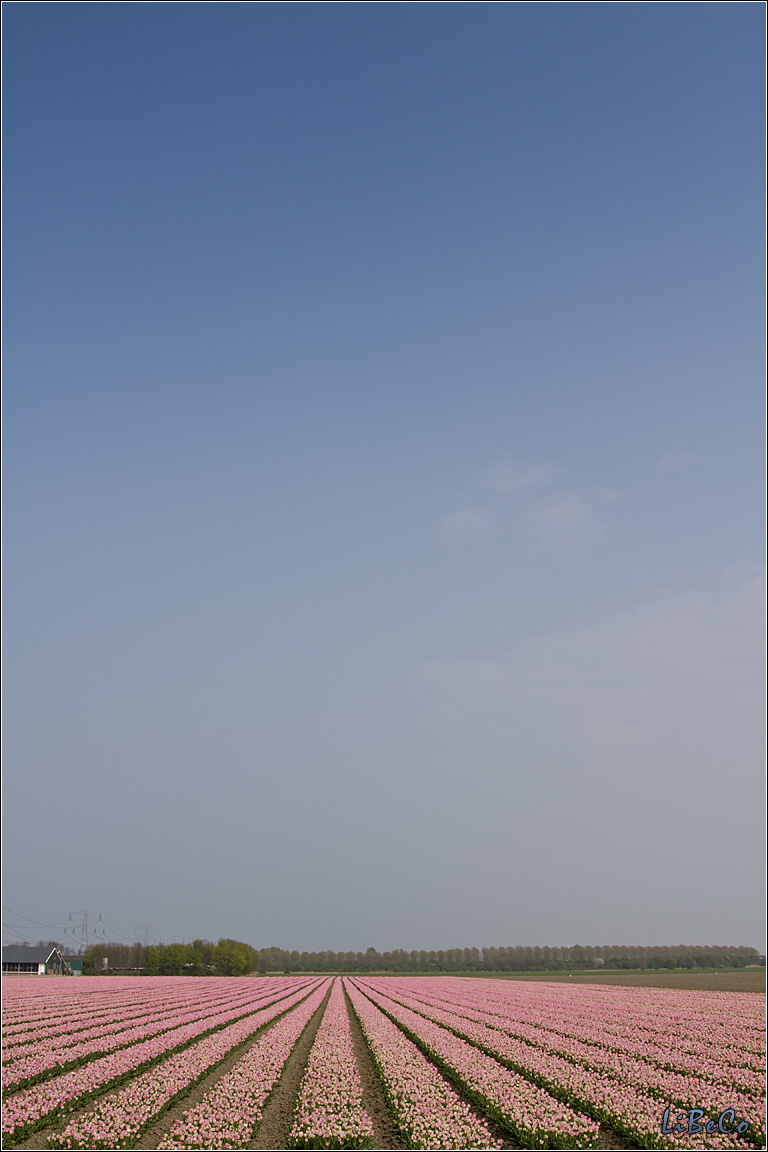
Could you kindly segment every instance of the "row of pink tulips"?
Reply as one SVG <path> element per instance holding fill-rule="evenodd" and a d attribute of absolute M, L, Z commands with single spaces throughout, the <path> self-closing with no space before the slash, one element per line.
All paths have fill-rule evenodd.
<path fill-rule="evenodd" d="M 516 1066 L 530 1058 L 530 1048 L 580 1064 L 589 1071 L 615 1077 L 621 1084 L 651 1094 L 664 1103 L 686 1109 L 703 1108 L 708 1117 L 717 1117 L 723 1110 L 725 1098 L 751 1126 L 753 1140 L 762 1141 L 765 1122 L 764 1104 L 760 1097 L 764 1081 L 748 1096 L 735 1089 L 736 1076 L 730 1084 L 727 1075 L 718 1083 L 690 1074 L 683 1076 L 634 1058 L 627 1054 L 621 1055 L 559 1036 L 552 1044 L 541 1031 L 535 1039 L 529 1034 L 521 1044 L 516 1034 L 517 1026 L 502 1029 L 498 1024 L 492 1029 L 481 1023 L 475 1023 L 455 1012 L 428 1006 L 423 996 L 418 1002 L 415 998 L 406 998 L 403 1002 L 452 1028 L 496 1054 L 500 1052 Z M 746 1076 L 745 1070 L 739 1070 L 739 1076 Z"/>
<path fill-rule="evenodd" d="M 160 985 L 172 983 L 167 978 L 147 977 L 137 981 L 134 977 L 96 977 L 88 976 L 75 978 L 49 976 L 43 981 L 7 982 L 3 989 L 4 1014 L 16 1026 L 29 1026 L 59 1018 L 68 1019 L 89 1011 L 97 1013 L 103 1009 L 108 1009 L 122 999 L 151 1001 L 159 992 L 163 999 L 167 998 L 168 990 L 160 992 Z M 190 984 L 191 978 L 175 978 L 173 984 Z M 34 994 L 27 996 L 20 995 L 20 982 L 22 991 L 32 986 Z M 180 994 L 178 987 L 173 995 Z"/>
<path fill-rule="evenodd" d="M 673 1082 L 675 1074 L 684 1078 L 695 1077 L 697 1089 L 699 1079 L 703 1077 L 717 1084 L 726 1084 L 748 1095 L 760 1097 L 764 1089 L 764 1072 L 715 1060 L 711 1053 L 707 1058 L 669 1050 L 651 1049 L 630 1030 L 623 1038 L 611 1037 L 608 1042 L 601 1042 L 598 1022 L 588 1021 L 582 1025 L 575 1021 L 564 1021 L 559 1031 L 522 1021 L 509 1012 L 505 1015 L 498 1011 L 488 1012 L 482 1006 L 482 992 L 476 992 L 471 1000 L 446 1000 L 445 995 L 432 995 L 430 989 L 416 989 L 409 993 L 415 1000 L 435 1008 L 449 1004 L 454 1015 L 495 1028 L 544 1049 L 595 1067 L 625 1075 L 631 1065 L 635 1082 L 653 1089 L 660 1068 L 670 1074 L 665 1081 L 668 1089 Z"/>
<path fill-rule="evenodd" d="M 35 1010 L 13 1011 L 5 985 L 3 996 L 4 1036 L 15 1038 L 38 1034 L 41 1030 L 74 1029 L 91 1019 L 101 1019 L 134 1003 L 151 1005 L 155 999 L 146 985 L 149 981 L 142 981 L 144 996 L 138 997 L 128 991 L 121 996 L 119 986 L 115 990 L 115 994 L 107 999 L 95 994 L 89 998 L 90 1008 L 84 996 L 64 998 L 55 997 L 55 990 L 51 989 L 51 1001 L 46 1010 L 42 1003 L 36 1003 Z M 92 978 L 80 978 L 79 986 L 92 985 Z M 72 987 L 74 982 L 70 979 L 66 982 Z M 52 983 L 50 976 L 47 982 Z"/>
<path fill-rule="evenodd" d="M 651 988 L 570 986 L 560 983 L 556 1013 L 571 1015 L 570 1006 L 584 1005 L 589 1015 L 596 1011 L 606 1027 L 641 1029 L 658 1040 L 668 1037 L 685 1045 L 691 1040 L 718 1048 L 731 1045 L 749 1052 L 765 1053 L 765 1012 L 761 998 L 752 994 Z M 510 993 L 508 982 L 507 989 L 502 989 L 502 994 L 509 1003 Z M 556 1021 L 551 1021 L 548 1026 L 557 1027 Z"/>
<path fill-rule="evenodd" d="M 347 986 L 405 1142 L 423 1148 L 492 1148 L 500 1145 L 435 1068 L 436 1063 L 487 1114 L 518 1134 L 527 1147 L 593 1147 L 601 1120 L 647 1148 L 742 1148 L 765 1143 L 760 1024 L 765 1015 L 759 997 L 734 994 L 404 977 L 347 981 Z M 126 1086 L 73 1122 L 51 1147 L 130 1148 L 160 1113 L 237 1047 L 265 1028 L 235 1067 L 174 1129 L 162 1148 L 241 1148 L 248 1144 L 291 1049 L 329 988 L 311 979 L 195 980 L 185 979 L 47 978 L 22 997 L 8 980 L 13 1005 L 3 1129 L 5 1143 L 16 1143 L 35 1129 L 127 1080 Z M 359 1085 L 341 984 L 337 980 L 306 1071 L 290 1141 L 293 1147 L 361 1147 L 370 1141 L 364 1111 L 349 1124 Z M 679 1110 L 704 1109 L 703 1123 L 730 1108 L 751 1126 L 743 1138 L 719 1131 L 712 1136 L 661 1131 L 662 1112 L 671 1107 L 671 1127 Z M 29 1077 L 46 1077 L 28 1088 Z"/>
<path fill-rule="evenodd" d="M 277 1015 L 296 1007 L 298 1000 L 306 994 L 303 988 L 292 997 L 254 1014 L 202 1039 L 135 1078 L 122 1090 L 101 1100 L 93 1110 L 73 1120 L 62 1133 L 48 1140 L 49 1148 L 104 1149 L 120 1149 L 132 1147 L 161 1111 L 178 1096 L 193 1086 L 235 1048 L 242 1044 Z"/>
<path fill-rule="evenodd" d="M 75 1044 L 82 1038 L 82 1034 L 87 1031 L 90 1037 L 99 1034 L 107 1035 L 129 1025 L 173 1015 L 193 1003 L 202 1006 L 229 1002 L 232 998 L 232 989 L 200 987 L 202 981 L 197 980 L 192 984 L 186 980 L 173 996 L 166 983 L 166 995 L 159 999 L 156 990 L 143 996 L 136 994 L 136 979 L 124 996 L 116 997 L 99 1011 L 94 1008 L 91 1012 L 73 1012 L 67 1016 L 57 1016 L 54 1020 L 21 1029 L 4 1028 L 3 1055 L 5 1063 L 43 1047 L 47 1041 L 51 1046 Z M 273 986 L 264 989 L 265 995 L 273 990 Z M 249 995 L 258 990 L 252 986 Z"/>
<path fill-rule="evenodd" d="M 714 996 L 715 1004 L 705 998 L 712 993 L 689 992 L 689 1020 L 669 1019 L 665 1028 L 663 1017 L 655 1022 L 654 1013 L 667 990 L 589 988 L 566 987 L 555 995 L 543 984 L 529 985 L 527 994 L 497 990 L 498 986 L 480 990 L 470 986 L 473 982 L 457 980 L 443 981 L 427 980 L 431 994 L 448 1002 L 457 1010 L 459 1004 L 480 1007 L 485 1013 L 580 1038 L 586 1041 L 620 1049 L 630 1040 L 634 1051 L 645 1048 L 650 1058 L 659 1062 L 679 1057 L 684 1059 L 686 1053 L 721 1064 L 751 1067 L 759 1071 L 764 1064 L 765 1037 L 751 1025 L 756 1022 L 764 1031 L 764 1013 L 757 1011 L 749 1022 L 735 1014 L 740 1006 L 738 995 L 735 1004 L 729 1002 L 725 1007 L 733 1009 L 733 1014 L 723 1013 L 722 995 Z M 650 992 L 656 993 L 646 1015 L 640 1003 L 615 994 L 628 991 L 644 993 L 648 1002 Z M 541 991 L 532 995 L 530 988 Z"/>
<path fill-rule="evenodd" d="M 680 1029 L 683 1036 L 694 1034 L 703 1038 L 717 1039 L 723 1026 L 752 1032 L 754 1038 L 759 1038 L 764 1015 L 760 999 L 752 994 L 705 992 L 619 986 L 581 985 L 564 982 L 533 983 L 503 980 L 483 981 L 488 1002 L 495 1000 L 520 1007 L 527 999 L 541 1006 L 548 1005 L 554 1014 L 585 1002 L 591 1009 L 601 1004 L 604 1018 L 608 1024 L 620 1016 L 623 1022 L 634 1022 L 650 1032 L 667 1033 Z M 475 983 L 460 978 L 447 978 L 445 987 Z"/>
<path fill-rule="evenodd" d="M 458 1095 L 416 1046 L 350 981 L 345 981 L 353 1005 L 381 1079 L 385 1094 L 402 1136 L 409 1147 L 419 1149 L 498 1149 L 502 1144 L 493 1138 L 488 1127 Z"/>
<path fill-rule="evenodd" d="M 302 1033 L 328 993 L 327 980 L 304 1001 L 269 1028 L 226 1075 L 222 1077 L 199 1104 L 190 1109 L 159 1144 L 159 1149 L 237 1149 L 247 1146 L 261 1121 L 264 1106 L 278 1081 L 286 1062 Z"/>
<path fill-rule="evenodd" d="M 397 994 L 394 980 L 385 983 L 389 999 L 386 1007 L 400 1021 L 404 1012 L 415 1010 L 407 1019 L 416 1028 L 419 1017 L 439 1024 L 460 1038 L 467 1040 L 524 1077 L 535 1082 L 552 1094 L 610 1125 L 623 1134 L 642 1142 L 642 1146 L 651 1148 L 684 1147 L 718 1147 L 718 1144 L 681 1136 L 661 1136 L 661 1120 L 664 1104 L 661 1098 L 650 1094 L 644 1087 L 636 1087 L 617 1077 L 549 1053 L 484 1025 L 474 1023 L 447 1011 L 435 1009 L 427 1011 L 425 1005 Z M 735 1106 L 739 1119 L 747 1119 L 757 1126 L 762 1118 L 754 1112 L 755 1101 L 749 1098 L 734 1102 L 732 1093 L 726 1102 Z M 365 981 L 363 985 L 373 990 L 381 989 L 385 981 Z M 706 1107 L 704 1101 L 690 1106 Z M 751 1107 L 752 1115 L 745 1114 Z"/>
<path fill-rule="evenodd" d="M 372 1122 L 362 1104 L 362 1088 L 352 1038 L 349 1017 L 342 982 L 337 978 L 333 984 L 328 1004 L 311 1050 L 297 1100 L 294 1123 L 287 1142 L 290 1148 L 350 1149 L 372 1147 L 374 1134 Z"/>
<path fill-rule="evenodd" d="M 50 976 L 33 984 L 39 990 L 34 997 L 19 999 L 18 984 L 10 979 L 3 984 L 3 1012 L 5 1028 L 14 1031 L 20 1028 L 35 1028 L 58 1022 L 65 1022 L 111 1011 L 117 1007 L 134 1004 L 147 1006 L 158 1005 L 188 997 L 190 988 L 198 987 L 197 995 L 201 995 L 200 986 L 204 986 L 206 996 L 224 995 L 232 980 L 227 977 L 209 977 L 204 980 L 193 977 L 88 977 L 71 978 Z M 251 983 L 264 986 L 275 978 L 251 977 Z M 33 982 L 23 981 L 25 988 Z"/>
<path fill-rule="evenodd" d="M 241 1004 L 244 1012 L 263 1001 L 263 996 L 249 988 L 233 995 L 210 998 L 187 997 L 186 1002 L 177 1001 L 176 1005 L 157 1014 L 114 1023 L 103 1029 L 97 1026 L 92 1030 L 80 1031 L 72 1036 L 44 1037 L 36 1044 L 25 1045 L 22 1053 L 15 1052 L 7 1063 L 4 1083 L 6 1091 L 16 1088 L 30 1078 L 71 1063 L 113 1051 L 192 1021 L 216 1015 L 223 1010 L 231 1011 Z M 278 991 L 274 987 L 271 991 L 272 998 Z"/>
<path fill-rule="evenodd" d="M 69 1027 L 73 1032 L 86 1020 L 108 1020 L 120 1014 L 126 1016 L 158 1011 L 167 1006 L 187 1002 L 192 998 L 199 1000 L 232 997 L 231 978 L 155 977 L 134 978 L 130 977 L 83 977 L 74 979 L 48 978 L 44 985 L 49 987 L 57 981 L 82 990 L 60 1002 L 56 989 L 52 987 L 50 1009 L 41 1018 L 17 1017 L 14 1025 L 10 1026 L 6 1019 L 9 1015 L 9 996 L 7 984 L 3 989 L 4 1030 L 17 1039 L 21 1028 L 37 1032 Z M 278 978 L 250 977 L 249 982 L 255 992 L 259 987 L 265 992 Z M 57 1003 L 60 1010 L 54 1010 Z"/>
<path fill-rule="evenodd" d="M 753 1138 L 760 1143 L 764 1138 L 764 1108 L 762 1102 L 752 1097 L 747 1097 L 733 1090 L 732 1083 L 727 1074 L 723 1075 L 721 1084 L 714 1084 L 693 1075 L 677 1076 L 626 1057 L 621 1061 L 603 1062 L 603 1070 L 608 1069 L 624 1084 L 628 1083 L 642 1090 L 650 1090 L 664 1102 L 679 1104 L 685 1108 L 704 1107 L 709 1116 L 716 1117 L 722 1110 L 724 1097 L 735 1106 L 740 1115 L 751 1122 Z M 580 1050 L 579 1054 L 583 1059 L 586 1053 L 591 1055 L 586 1067 L 594 1070 L 598 1068 L 600 1057 L 596 1055 L 598 1048 Z M 511 1054 L 508 1045 L 504 1054 L 516 1058 L 519 1053 L 525 1054 L 525 1047 L 519 1044 Z M 483 1044 L 490 1034 L 481 1035 L 475 1029 L 474 1040 Z M 462 1028 L 461 1021 L 447 1019 L 445 1023 Z M 578 989 L 582 995 L 590 989 Z"/>
<path fill-rule="evenodd" d="M 487 1112 L 514 1134 L 528 1148 L 544 1148 L 557 1147 L 578 1149 L 598 1146 L 599 1124 L 574 1110 L 522 1076 L 516 1074 L 488 1055 L 446 1029 L 405 1008 L 374 990 L 370 982 L 364 981 L 361 986 L 372 1001 L 414 1040 Z"/>
<path fill-rule="evenodd" d="M 234 1009 L 165 1032 L 160 1035 L 81 1065 L 54 1078 L 24 1089 L 3 1101 L 3 1137 L 18 1140 L 56 1115 L 64 1113 L 126 1078 L 207 1033 L 229 1024 L 249 1013 L 239 1001 Z M 287 993 L 285 983 L 272 999 L 281 1004 Z M 298 979 L 293 985 L 305 990 L 308 982 Z"/>
<path fill-rule="evenodd" d="M 184 1001 L 180 998 L 173 1003 L 167 1002 L 161 1005 L 147 1003 L 143 1008 L 134 1002 L 126 1002 L 123 1007 L 116 1006 L 109 1011 L 96 1012 L 74 1016 L 67 1018 L 57 1017 L 53 1022 L 7 1031 L 3 1038 L 3 1053 L 5 1062 L 25 1056 L 31 1051 L 46 1044 L 73 1044 L 78 1042 L 84 1032 L 105 1034 L 138 1021 L 158 1018 L 164 1014 L 171 1015 Z"/>
<path fill-rule="evenodd" d="M 186 1011 L 177 1011 L 170 1017 L 163 1015 L 158 1019 L 122 1029 L 115 1033 L 96 1033 L 73 1045 L 52 1047 L 49 1043 L 44 1043 L 35 1051 L 25 1057 L 12 1062 L 4 1072 L 4 1087 L 6 1092 L 18 1090 L 26 1083 L 59 1069 L 99 1057 L 165 1034 L 172 1040 L 174 1032 L 187 1024 L 200 1023 L 202 1028 L 208 1020 L 210 1026 L 224 1011 L 231 1017 L 232 1013 L 245 1014 L 281 995 L 287 995 L 287 990 L 274 988 L 270 997 L 255 993 L 247 987 L 236 994 L 199 1004 L 191 1001 Z"/>

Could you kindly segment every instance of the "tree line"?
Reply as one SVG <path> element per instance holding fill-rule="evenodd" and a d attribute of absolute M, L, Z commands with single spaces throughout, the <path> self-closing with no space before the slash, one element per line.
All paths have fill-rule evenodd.
<path fill-rule="evenodd" d="M 82 956 L 84 974 L 116 973 L 123 974 L 133 973 L 146 975 L 241 976 L 257 971 L 259 952 L 249 944 L 222 937 L 216 944 L 208 940 L 198 939 L 189 944 L 175 943 L 148 946 L 138 942 L 132 944 L 100 943 L 87 949 Z"/>
<path fill-rule="evenodd" d="M 383 972 L 403 973 L 536 971 L 574 969 L 701 969 L 738 968 L 765 963 L 765 959 L 754 948 L 729 946 L 606 946 L 461 948 L 431 951 L 407 951 L 400 949 L 382 952 L 370 947 L 364 952 L 300 952 L 273 947 L 258 949 L 239 941 L 222 938 L 216 944 L 207 940 L 156 945 L 101 943 L 83 953 L 84 973 L 116 972 L 150 975 L 244 975 L 249 974 L 346 972 L 350 973 Z"/>
<path fill-rule="evenodd" d="M 393 950 L 381 953 L 371 947 L 365 952 L 302 952 L 263 948 L 259 953 L 258 971 L 309 972 L 337 971 L 356 972 L 376 971 L 415 972 L 532 971 L 599 968 L 627 968 L 631 969 L 743 967 L 766 962 L 754 948 L 709 946 L 575 946 L 571 947 L 510 947 L 464 948 L 430 951 Z"/>

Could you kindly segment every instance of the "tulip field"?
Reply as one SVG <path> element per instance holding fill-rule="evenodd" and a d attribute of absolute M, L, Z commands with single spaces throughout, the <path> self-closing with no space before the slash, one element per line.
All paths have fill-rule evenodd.
<path fill-rule="evenodd" d="M 3 1146 L 69 1149 L 409 1148 L 424 1149 L 653 1148 L 765 1148 L 765 1012 L 760 995 L 443 977 L 282 977 L 241 978 L 105 977 L 7 979 L 4 984 L 4 1073 Z"/>

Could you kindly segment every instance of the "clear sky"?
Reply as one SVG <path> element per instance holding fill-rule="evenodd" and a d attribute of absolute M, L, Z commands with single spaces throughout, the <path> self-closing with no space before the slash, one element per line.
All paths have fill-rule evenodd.
<path fill-rule="evenodd" d="M 132 940 L 146 924 L 159 939 L 231 936 L 256 945 L 315 950 L 594 943 L 763 943 L 763 233 L 764 5 L 756 3 L 9 3 L 5 4 L 5 923 L 4 941 L 43 936 L 83 907 Z"/>

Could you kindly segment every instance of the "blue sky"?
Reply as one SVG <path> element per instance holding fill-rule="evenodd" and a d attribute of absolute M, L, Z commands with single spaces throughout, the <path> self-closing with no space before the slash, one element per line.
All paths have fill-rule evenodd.
<path fill-rule="evenodd" d="M 101 4 L 7 3 L 5 9 L 6 895 L 16 908 L 49 925 L 86 906 L 128 935 L 147 923 L 164 939 L 223 935 L 296 949 L 638 942 L 761 944 L 763 484 L 763 6 L 755 4 Z"/>

